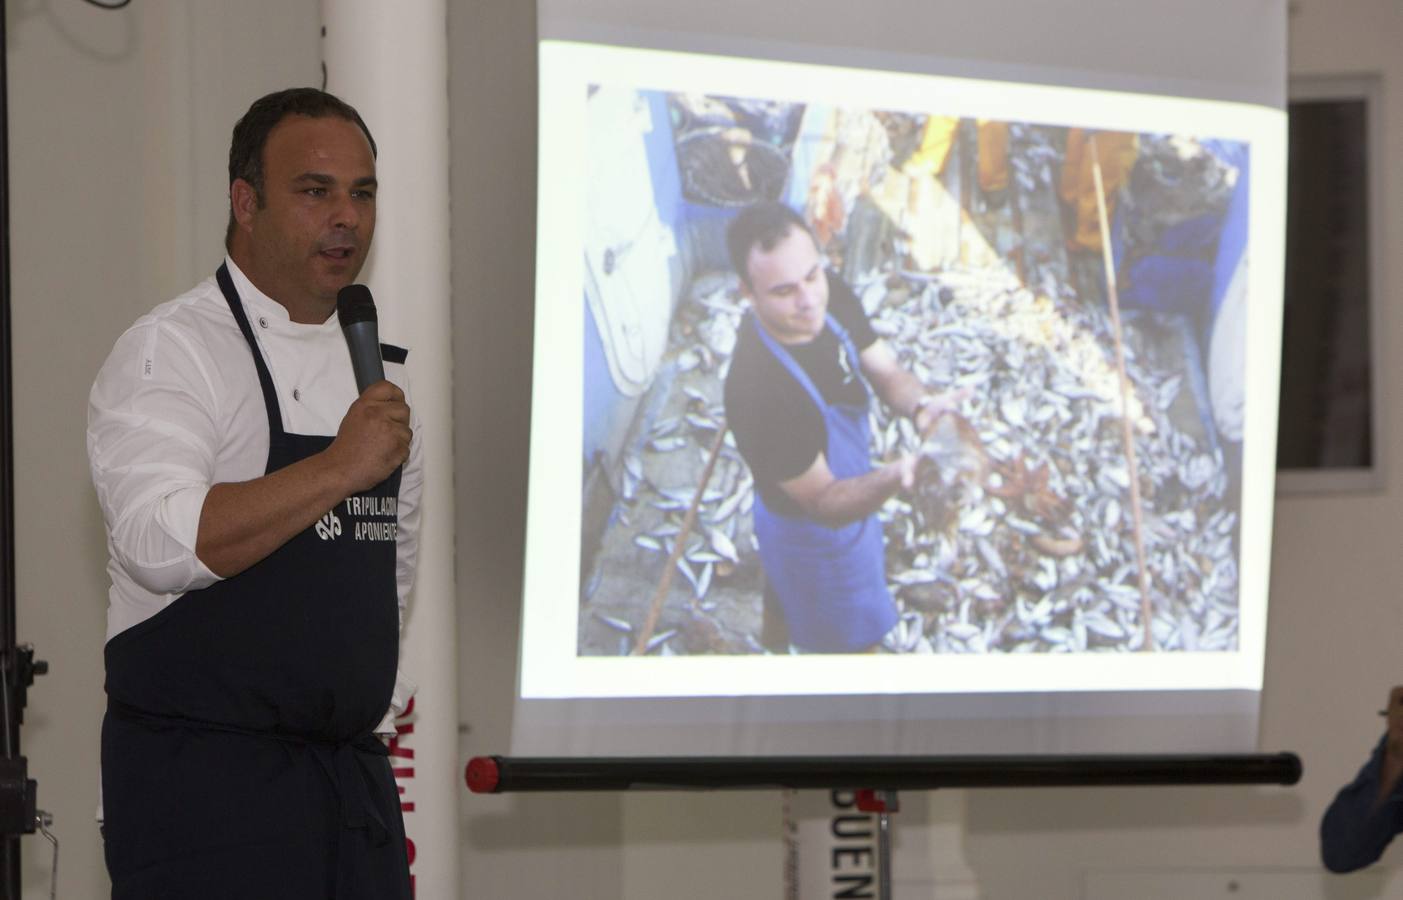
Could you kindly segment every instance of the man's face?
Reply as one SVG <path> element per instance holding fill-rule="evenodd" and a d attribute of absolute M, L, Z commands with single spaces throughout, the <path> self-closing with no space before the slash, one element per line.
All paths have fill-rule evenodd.
<path fill-rule="evenodd" d="M 769 252 L 764 251 L 758 243 L 752 247 L 747 260 L 748 279 L 743 279 L 743 291 L 750 300 L 760 323 L 770 335 L 783 344 L 803 344 L 812 340 L 823 330 L 828 302 L 828 283 L 815 242 L 803 228 L 793 227 Z"/>
<path fill-rule="evenodd" d="M 356 124 L 338 117 L 313 118 L 290 114 L 270 131 L 264 150 L 264 203 L 262 207 L 233 198 L 239 229 L 245 232 L 249 275 L 260 288 L 288 308 L 294 321 L 324 322 L 334 309 L 337 291 L 355 281 L 369 251 L 375 223 L 375 162 L 368 140 Z"/>

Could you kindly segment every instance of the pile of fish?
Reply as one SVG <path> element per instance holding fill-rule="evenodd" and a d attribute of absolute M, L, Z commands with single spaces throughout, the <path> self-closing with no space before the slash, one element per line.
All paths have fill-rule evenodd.
<path fill-rule="evenodd" d="M 1130 470 L 1121 429 L 1121 397 L 1109 317 L 1101 307 L 1032 294 L 1007 272 L 983 269 L 947 272 L 922 284 L 897 276 L 874 276 L 861 290 L 875 329 L 892 344 L 904 364 L 931 390 L 969 389 L 958 410 L 975 450 L 988 462 L 973 478 L 926 477 L 916 498 L 893 497 L 879 513 L 886 527 L 889 582 L 902 610 L 901 624 L 887 642 L 898 652 L 1024 652 L 1140 649 L 1146 641 L 1130 493 Z M 1140 477 L 1143 539 L 1152 609 L 1151 646 L 1163 650 L 1231 650 L 1237 646 L 1238 613 L 1236 552 L 1237 510 L 1229 506 L 1228 478 L 1220 452 L 1187 427 L 1179 396 L 1189 378 L 1177 331 L 1169 323 L 1144 314 L 1124 329 L 1130 416 Z M 911 424 L 874 404 L 872 419 L 877 458 L 923 447 Z"/>
<path fill-rule="evenodd" d="M 856 285 L 876 331 L 893 347 L 904 365 L 934 392 L 965 388 L 956 416 L 945 417 L 928 441 L 879 403 L 872 405 L 873 459 L 920 451 L 940 462 L 924 463 L 918 491 L 890 499 L 879 513 L 886 533 L 888 580 L 902 615 L 886 646 L 900 653 L 1074 652 L 1141 649 L 1146 639 L 1121 415 L 1122 399 L 1109 317 L 1099 305 L 1034 294 L 1003 269 L 953 269 L 930 278 L 874 273 Z M 671 388 L 622 462 L 619 491 L 634 556 L 629 567 L 658 574 L 679 540 L 683 542 L 661 624 L 642 639 L 645 653 L 758 653 L 760 570 L 752 530 L 753 480 L 728 433 L 721 441 L 713 474 L 698 499 L 696 490 L 722 421 L 721 388 L 743 312 L 732 277 L 699 278 L 674 321 Z M 1223 458 L 1196 429 L 1180 333 L 1151 313 L 1128 320 L 1124 334 L 1130 413 L 1141 486 L 1141 528 L 1153 615 L 1149 637 L 1157 650 L 1232 650 L 1238 642 L 1237 510 L 1232 507 Z M 618 653 L 634 649 L 643 615 L 637 605 L 623 615 L 594 610 L 593 618 L 618 634 Z M 680 538 L 685 512 L 699 501 L 695 525 Z M 971 465 L 956 464 L 942 441 L 958 445 Z"/>
<path fill-rule="evenodd" d="M 724 422 L 722 388 L 743 313 L 734 278 L 718 274 L 697 278 L 674 319 L 661 402 L 643 417 L 642 429 L 624 455 L 618 476 L 619 522 L 631 537 L 631 546 L 616 548 L 612 569 L 646 574 L 646 589 L 614 600 L 631 604 L 606 612 L 597 606 L 591 617 L 617 635 L 617 654 L 634 652 L 641 637 L 643 652 L 661 655 L 763 652 L 758 640 L 761 578 L 752 527 L 753 477 L 736 448 L 734 437 L 727 430 L 716 447 L 717 434 Z M 666 576 L 671 582 L 655 633 L 639 634 L 654 587 Z M 716 459 L 710 476 L 698 496 L 698 489 L 714 448 Z M 694 520 L 683 534 L 687 514 L 694 502 L 698 505 Z M 669 575 L 665 563 L 677 549 L 679 554 Z"/>

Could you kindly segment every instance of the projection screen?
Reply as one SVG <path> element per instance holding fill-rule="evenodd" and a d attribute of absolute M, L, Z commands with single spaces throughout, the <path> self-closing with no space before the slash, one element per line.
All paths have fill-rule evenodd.
<path fill-rule="evenodd" d="M 540 137 L 533 403 L 523 626 L 512 753 L 520 755 L 653 755 L 1222 752 L 1255 750 L 1265 639 L 1279 349 L 1285 174 L 1283 3 L 1143 5 L 1002 3 L 980 5 L 977 23 L 955 5 L 813 3 L 803 14 L 726 2 L 700 11 L 621 1 L 583 16 L 574 4 L 540 3 Z M 821 458 L 878 470 L 910 456 L 912 481 L 856 520 L 828 522 L 795 489 L 812 450 L 816 414 Z M 789 342 L 752 266 L 792 249 L 823 302 L 805 314 L 820 336 Z M 744 209 L 788 208 L 803 224 L 740 259 L 739 273 L 726 236 Z M 893 366 L 940 402 L 920 428 L 885 381 Z M 842 387 L 817 386 L 830 355 L 843 366 Z M 858 554 L 868 567 L 856 578 L 842 560 Z M 839 418 L 855 430 L 834 444 Z"/>

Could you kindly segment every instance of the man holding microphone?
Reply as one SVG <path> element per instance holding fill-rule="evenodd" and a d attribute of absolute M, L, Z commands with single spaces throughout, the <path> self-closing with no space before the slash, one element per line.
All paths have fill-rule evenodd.
<path fill-rule="evenodd" d="M 382 734 L 414 689 L 397 671 L 400 614 L 414 574 L 422 477 L 418 423 L 407 404 L 403 349 L 382 346 L 389 376 L 357 392 L 350 354 L 334 313 L 339 290 L 354 282 L 370 248 L 375 222 L 375 144 L 356 110 L 321 90 L 293 89 L 261 97 L 235 126 L 230 154 L 230 216 L 226 257 L 215 276 L 143 317 L 118 340 L 90 395 L 88 443 L 92 473 L 108 531 L 111 585 L 106 663 L 109 704 L 102 735 L 105 848 L 114 897 L 409 898 L 410 890 L 402 816 Z"/>

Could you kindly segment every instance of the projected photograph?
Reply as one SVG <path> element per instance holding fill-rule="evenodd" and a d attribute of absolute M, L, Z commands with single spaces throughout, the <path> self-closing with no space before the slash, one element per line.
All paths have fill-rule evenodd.
<path fill-rule="evenodd" d="M 956 655 L 1231 652 L 1239 649 L 1241 513 L 1247 333 L 1249 143 L 1205 133 L 1094 129 L 1062 121 L 1019 120 L 589 83 L 577 143 L 584 165 L 579 253 L 583 259 L 582 481 L 575 653 L 578 657 L 843 654 Z"/>

